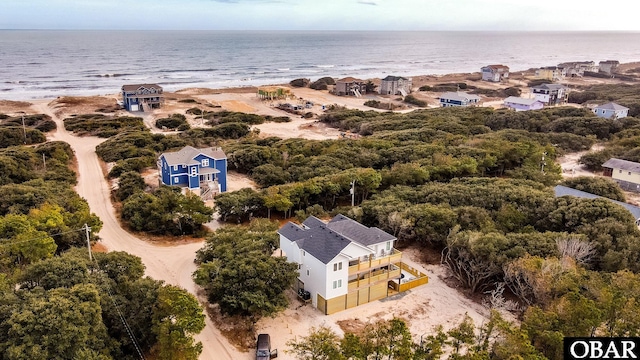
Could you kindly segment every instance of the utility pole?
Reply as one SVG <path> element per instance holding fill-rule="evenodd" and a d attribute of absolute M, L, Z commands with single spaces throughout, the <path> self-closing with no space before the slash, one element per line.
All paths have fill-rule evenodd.
<path fill-rule="evenodd" d="M 351 187 L 350 192 L 352 199 L 352 207 L 355 206 L 355 180 L 352 180 L 350 183 Z"/>
<path fill-rule="evenodd" d="M 46 171 L 46 160 L 45 155 L 46 154 L 42 153 L 43 165 L 45 173 Z"/>
<path fill-rule="evenodd" d="M 91 228 L 85 222 L 84 226 L 86 237 L 90 261 L 92 261 L 92 256 L 90 240 L 90 234 Z"/>
<path fill-rule="evenodd" d="M 27 142 L 27 138 L 26 129 L 24 118 L 24 115 L 23 113 L 22 118 L 23 131 L 24 137 L 24 143 L 26 146 Z"/>

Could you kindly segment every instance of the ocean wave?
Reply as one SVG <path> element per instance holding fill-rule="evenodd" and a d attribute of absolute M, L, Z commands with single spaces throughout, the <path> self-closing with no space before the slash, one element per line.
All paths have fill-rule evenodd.
<path fill-rule="evenodd" d="M 167 73 L 186 72 L 211 72 L 219 70 L 215 68 L 207 68 L 205 69 L 169 69 L 159 70 L 158 72 L 163 73 Z"/>
<path fill-rule="evenodd" d="M 133 75 L 134 74 L 120 73 L 104 73 L 106 74 L 87 75 L 84 77 L 95 77 L 102 78 L 121 77 Z"/>
<path fill-rule="evenodd" d="M 290 71 L 290 68 L 279 68 L 276 70 L 281 71 Z"/>
<path fill-rule="evenodd" d="M 327 64 L 325 65 L 315 65 L 315 67 L 322 68 L 332 68 L 336 66 L 332 64 Z"/>

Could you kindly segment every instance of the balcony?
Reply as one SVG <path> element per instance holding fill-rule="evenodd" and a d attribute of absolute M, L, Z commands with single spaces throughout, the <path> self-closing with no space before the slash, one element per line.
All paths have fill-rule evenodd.
<path fill-rule="evenodd" d="M 354 275 L 362 272 L 392 264 L 399 263 L 401 260 L 402 253 L 396 249 L 392 249 L 386 256 L 379 257 L 371 256 L 367 256 L 357 259 L 349 261 L 349 276 Z"/>
<path fill-rule="evenodd" d="M 366 287 L 377 283 L 381 281 L 385 281 L 396 278 L 400 277 L 401 273 L 401 268 L 395 265 L 391 264 L 387 266 L 367 273 L 361 274 L 354 279 L 348 282 L 348 291 L 352 291 L 362 287 Z"/>

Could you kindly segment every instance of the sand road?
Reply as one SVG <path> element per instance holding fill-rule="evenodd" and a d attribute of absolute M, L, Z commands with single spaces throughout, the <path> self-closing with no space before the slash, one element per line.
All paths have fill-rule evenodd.
<path fill-rule="evenodd" d="M 74 151 L 77 159 L 79 176 L 76 190 L 80 196 L 86 199 L 92 212 L 99 216 L 103 223 L 103 227 L 99 234 L 104 245 L 111 251 L 123 251 L 140 257 L 146 268 L 145 275 L 158 280 L 163 280 L 167 283 L 185 288 L 189 292 L 195 295 L 196 287 L 190 275 L 197 269 L 194 260 L 196 251 L 202 246 L 202 242 L 171 246 L 157 245 L 145 242 L 122 229 L 117 219 L 110 197 L 110 187 L 102 172 L 99 159 L 95 151 L 96 146 L 106 140 L 95 137 L 77 137 L 66 131 L 61 120 L 48 105 L 48 101 L 34 102 L 33 108 L 39 113 L 47 114 L 53 118 L 58 126 L 57 131 L 50 136 L 50 140 L 57 140 L 67 142 Z M 249 358 L 248 354 L 242 354 L 229 344 L 207 317 L 205 329 L 195 338 L 203 343 L 203 351 L 199 359 L 214 360 L 231 360 Z"/>

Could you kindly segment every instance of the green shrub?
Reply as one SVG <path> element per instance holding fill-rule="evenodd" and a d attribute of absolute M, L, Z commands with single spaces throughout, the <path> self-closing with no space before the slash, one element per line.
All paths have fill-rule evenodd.
<path fill-rule="evenodd" d="M 429 104 L 427 102 L 416 98 L 412 95 L 408 95 L 404 98 L 404 102 L 417 106 L 421 107 L 425 107 Z"/>
<path fill-rule="evenodd" d="M 306 87 L 309 85 L 310 81 L 309 79 L 305 78 L 298 78 L 298 79 L 291 80 L 289 84 L 293 87 Z"/>
<path fill-rule="evenodd" d="M 328 88 L 328 86 L 326 82 L 322 81 L 319 80 L 319 81 L 314 82 L 309 85 L 310 88 L 316 90 L 327 90 Z"/>
<path fill-rule="evenodd" d="M 189 126 L 184 115 L 180 114 L 173 114 L 167 118 L 163 118 L 156 120 L 156 127 L 160 128 L 175 129 L 182 126 L 189 128 Z"/>
<path fill-rule="evenodd" d="M 107 116 L 103 114 L 84 114 L 77 116 L 64 119 L 64 125 L 66 130 L 71 131 L 78 136 L 89 135 L 107 138 L 125 131 L 139 130 L 143 131 L 147 130 L 141 117 L 131 117 L 127 116 L 119 117 Z"/>

